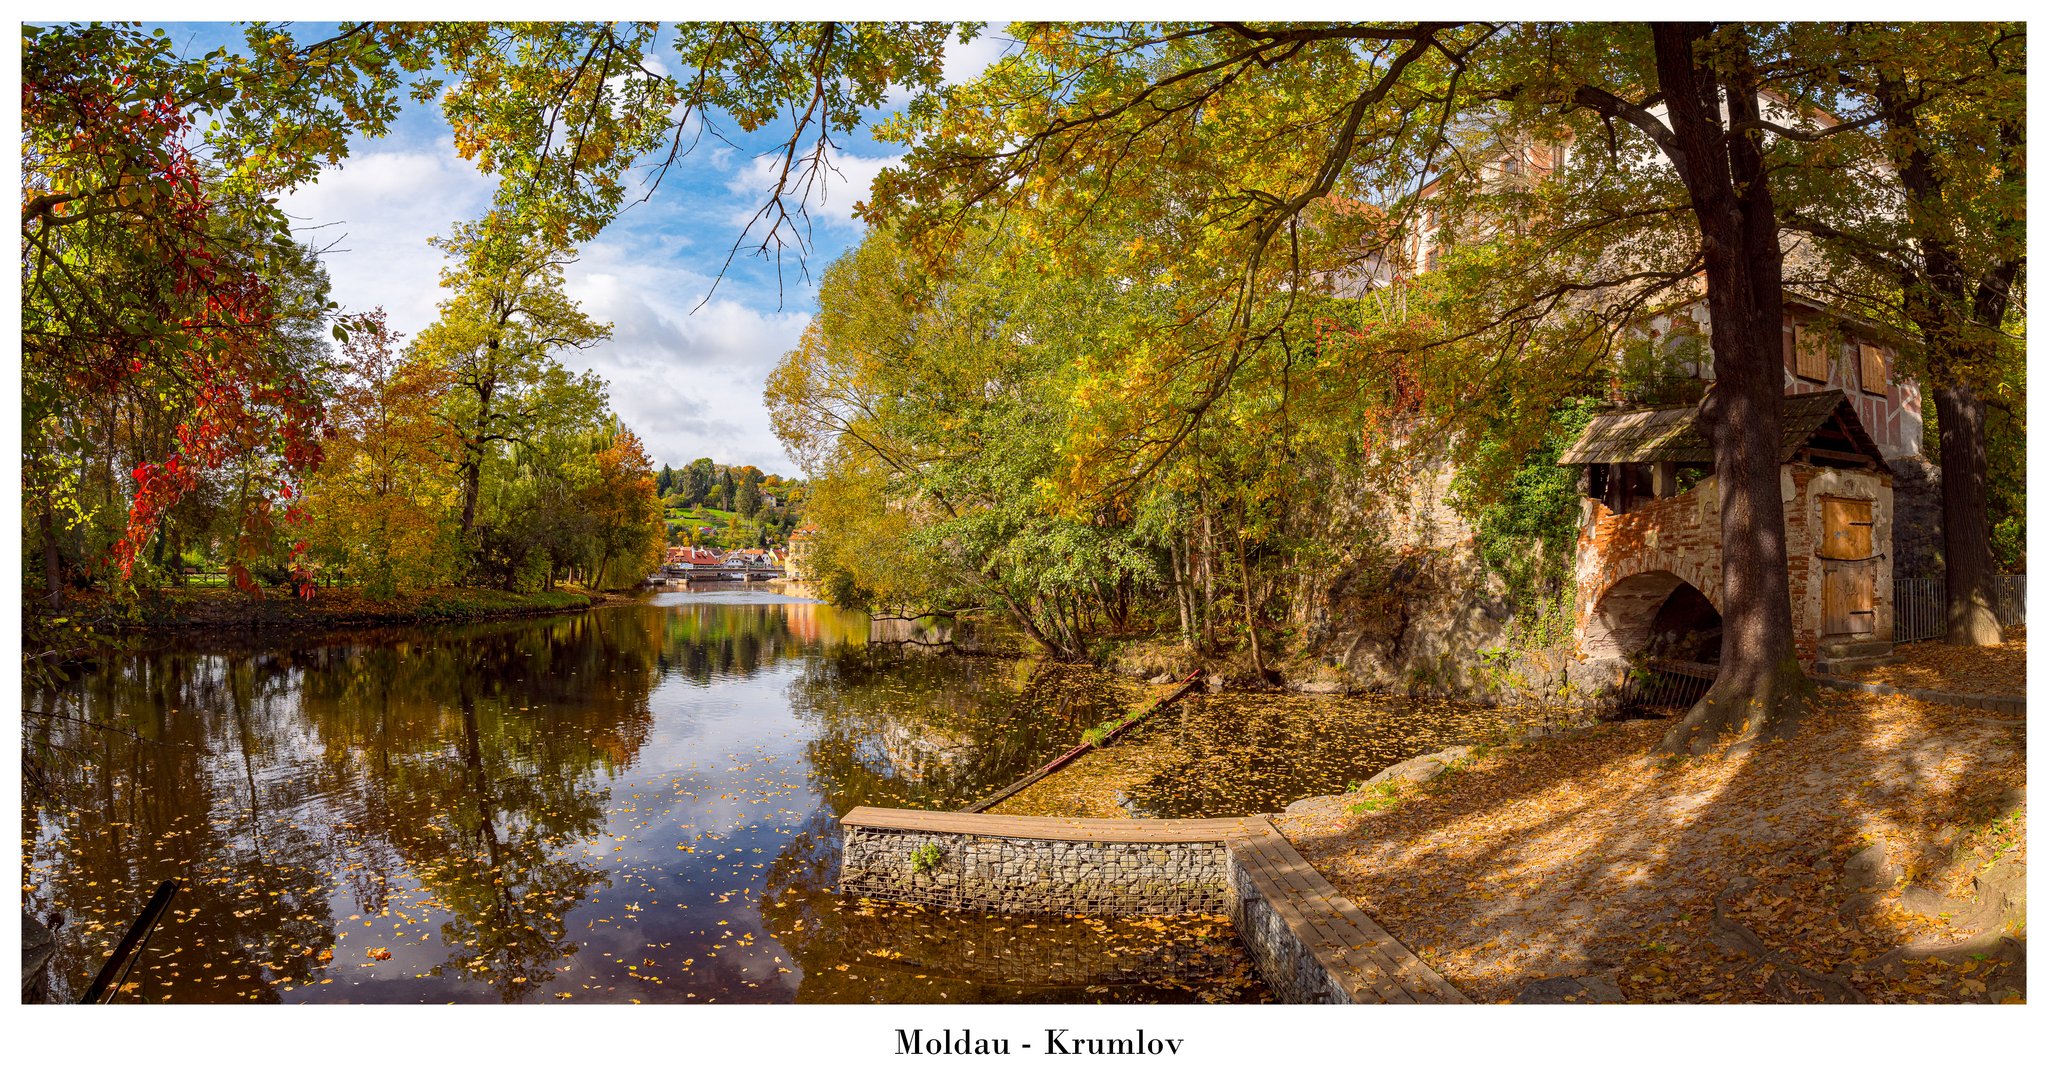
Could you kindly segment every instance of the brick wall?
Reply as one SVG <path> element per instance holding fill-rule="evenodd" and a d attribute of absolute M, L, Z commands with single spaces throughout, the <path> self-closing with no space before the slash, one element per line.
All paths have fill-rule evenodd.
<path fill-rule="evenodd" d="M 1718 609 L 1722 607 L 1721 545 L 1717 482 L 1709 476 L 1688 491 L 1618 515 L 1596 500 L 1584 500 L 1576 573 L 1578 586 L 1578 660 L 1573 681 L 1595 688 L 1617 679 L 1627 657 L 1644 646 L 1656 612 L 1681 582 L 1693 585 Z M 1891 540 L 1893 516 L 1891 477 L 1873 472 L 1820 468 L 1794 462 L 1780 470 L 1796 653 L 1807 664 L 1844 642 L 1821 639 L 1822 561 L 1817 556 L 1823 495 L 1872 501 L 1877 603 L 1876 631 L 1868 640 L 1889 642 L 1891 633 Z"/>

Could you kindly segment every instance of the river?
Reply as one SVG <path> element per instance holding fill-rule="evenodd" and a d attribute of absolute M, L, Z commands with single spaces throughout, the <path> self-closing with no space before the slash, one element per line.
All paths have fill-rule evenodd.
<path fill-rule="evenodd" d="M 25 910 L 65 915 L 51 996 L 74 1000 L 160 880 L 186 882 L 116 1000 L 158 1002 L 937 1002 L 1254 1001 L 1265 996 L 1226 922 L 1206 917 L 1130 920 L 972 915 L 862 902 L 837 896 L 838 818 L 854 805 L 955 809 L 1011 780 L 1144 699 L 1145 690 L 1080 668 L 868 643 L 866 617 L 764 590 L 657 593 L 646 602 L 536 620 L 333 632 L 290 640 L 161 640 L 101 659 L 55 687 L 24 689 L 31 726 L 24 759 L 35 784 L 23 809 Z M 1124 779 L 1114 798 L 1126 812 L 1246 813 L 1245 789 L 1273 800 L 1330 788 L 1316 766 L 1276 786 L 1271 761 L 1306 762 L 1304 753 L 1233 755 L 1269 764 L 1228 781 L 1231 754 L 1183 749 L 1170 757 L 1207 779 L 1190 785 L 1156 773 Z M 1449 739 L 1441 723 L 1385 743 L 1388 754 Z M 1209 720 L 1203 738 L 1246 738 L 1243 723 Z M 1320 744 L 1319 723 L 1293 724 L 1295 736 Z"/>

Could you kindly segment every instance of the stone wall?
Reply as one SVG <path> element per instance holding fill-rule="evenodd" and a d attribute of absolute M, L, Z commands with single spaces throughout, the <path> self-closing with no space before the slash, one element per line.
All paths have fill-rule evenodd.
<path fill-rule="evenodd" d="M 1893 565 L 1895 577 L 1935 577 L 1941 575 L 1943 564 L 1942 508 L 1939 467 L 1922 457 L 1913 456 L 1888 460 L 1887 464 L 1894 470 Z"/>
<path fill-rule="evenodd" d="M 1293 1004 L 1350 1004 L 1354 999 L 1332 972 L 1264 896 L 1246 864 L 1232 858 L 1230 868 L 1236 905 L 1231 915 L 1236 931 L 1260 974 L 1278 1001 Z"/>
<path fill-rule="evenodd" d="M 1377 1001 L 1464 1001 L 1463 996 L 1396 942 L 1316 873 L 1264 818 L 1164 820 L 1094 820 L 891 810 L 861 807 L 842 818 L 843 853 L 840 890 L 851 895 L 960 909 L 1026 914 L 1135 915 L 1197 913 L 1229 915 L 1259 972 L 1279 1000 L 1292 1003 L 1343 1003 Z"/>
<path fill-rule="evenodd" d="M 1162 842 L 1133 842 L 978 834 L 947 828 L 916 830 L 843 824 L 842 891 L 867 897 L 994 912 L 1135 915 L 1183 913 L 1228 914 L 1232 907 L 1228 860 L 1222 839 Z M 936 852 L 936 862 L 923 866 L 918 854 L 930 848 Z"/>

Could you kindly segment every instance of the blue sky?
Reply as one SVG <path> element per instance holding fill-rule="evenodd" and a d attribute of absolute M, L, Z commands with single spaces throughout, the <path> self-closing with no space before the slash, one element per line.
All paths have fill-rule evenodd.
<path fill-rule="evenodd" d="M 584 246 L 566 275 L 569 292 L 591 316 L 614 325 L 610 342 L 560 357 L 567 367 L 594 371 L 609 382 L 614 409 L 643 440 L 655 462 L 681 465 L 700 455 L 790 476 L 795 470 L 773 436 L 760 394 L 767 374 L 797 340 L 815 306 L 816 278 L 830 260 L 859 241 L 862 227 L 850 215 L 871 180 L 901 149 L 858 134 L 840 137 L 839 176 L 813 204 L 809 280 L 786 258 L 779 283 L 773 263 L 740 258 L 701 308 L 734 241 L 766 196 L 769 161 L 756 155 L 776 138 L 772 129 L 749 141 L 731 125 L 721 125 L 738 150 L 707 139 L 668 175 L 650 201 L 629 207 L 594 241 Z M 279 201 L 308 241 L 325 248 L 335 301 L 350 311 L 383 306 L 393 327 L 410 337 L 434 320 L 443 258 L 427 240 L 487 210 L 493 183 L 455 153 L 448 126 L 434 105 L 409 104 L 387 138 L 356 141 L 346 161 Z M 998 56 L 1008 41 L 998 29 L 948 53 L 948 80 L 970 79 Z M 194 54 L 240 42 L 240 28 L 227 23 L 166 23 L 174 41 Z M 292 29 L 302 37 L 324 28 L 307 23 Z"/>

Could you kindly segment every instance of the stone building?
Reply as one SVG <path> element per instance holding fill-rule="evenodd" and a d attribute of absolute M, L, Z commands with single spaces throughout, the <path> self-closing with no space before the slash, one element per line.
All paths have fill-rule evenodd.
<path fill-rule="evenodd" d="M 1697 407 L 1610 413 L 1595 418 L 1559 463 L 1582 467 L 1582 521 L 1577 555 L 1576 684 L 1587 689 L 1613 684 L 1635 658 L 1646 656 L 1705 663 L 1718 662 L 1722 578 L 1719 503 L 1710 447 L 1694 425 Z M 1786 397 L 1780 472 L 1796 651 L 1803 664 L 1826 667 L 1889 654 L 1892 636 L 1894 473 L 1846 392 L 1832 389 Z"/>

